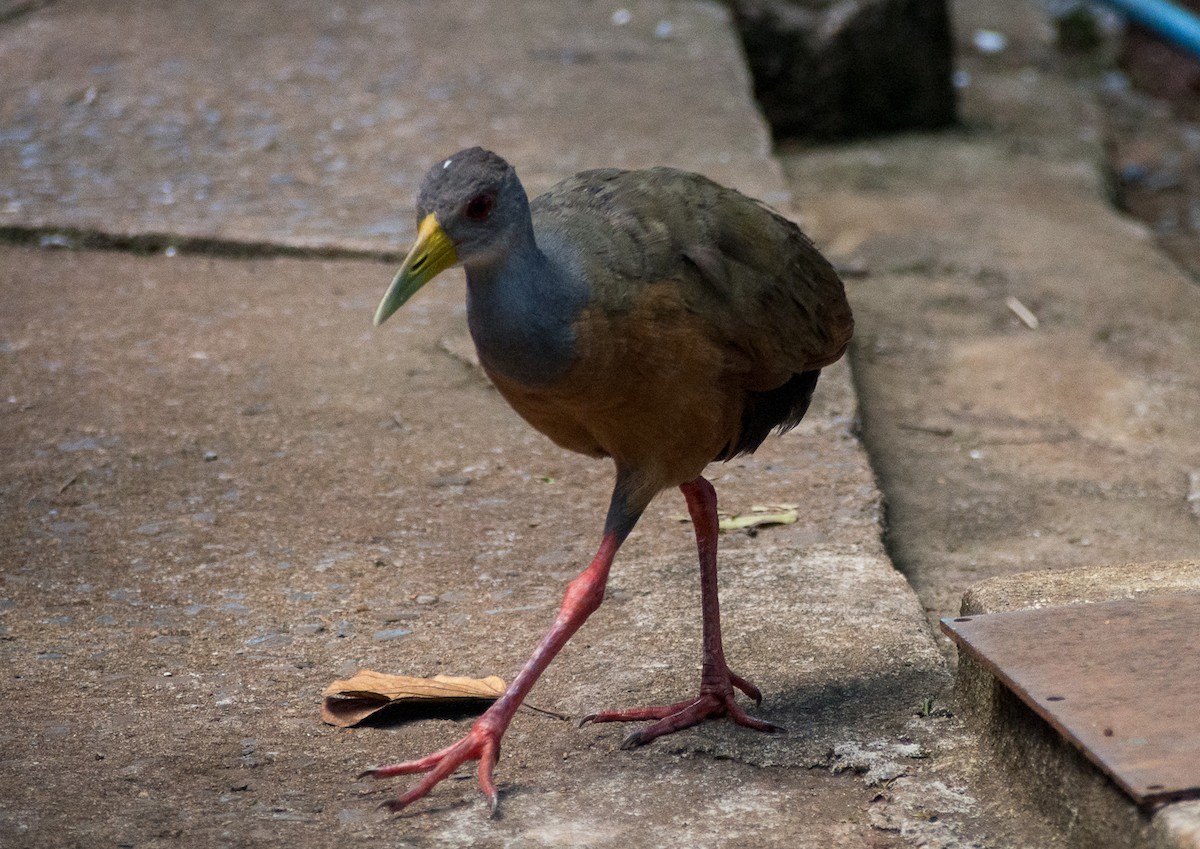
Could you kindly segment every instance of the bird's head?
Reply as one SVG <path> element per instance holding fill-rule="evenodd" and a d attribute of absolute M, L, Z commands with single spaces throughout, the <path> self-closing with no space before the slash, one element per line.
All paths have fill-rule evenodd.
<path fill-rule="evenodd" d="M 458 152 L 431 167 L 422 182 L 417 205 L 418 231 L 417 238 L 380 303 L 374 317 L 374 325 L 380 325 L 426 283 L 442 271 L 456 265 L 486 265 L 499 259 L 531 227 L 528 198 L 513 168 L 497 154 L 475 147 Z"/>

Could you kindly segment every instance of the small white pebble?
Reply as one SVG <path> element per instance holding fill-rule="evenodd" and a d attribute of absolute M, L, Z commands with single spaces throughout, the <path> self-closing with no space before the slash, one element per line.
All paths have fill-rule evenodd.
<path fill-rule="evenodd" d="M 626 26 L 632 19 L 632 14 L 630 10 L 626 8 L 619 8 L 613 12 L 611 19 L 613 26 Z"/>
<path fill-rule="evenodd" d="M 987 54 L 996 54 L 1005 50 L 1007 46 L 1007 37 L 1002 33 L 992 30 L 980 29 L 975 32 L 973 38 L 973 45 L 981 52 Z"/>

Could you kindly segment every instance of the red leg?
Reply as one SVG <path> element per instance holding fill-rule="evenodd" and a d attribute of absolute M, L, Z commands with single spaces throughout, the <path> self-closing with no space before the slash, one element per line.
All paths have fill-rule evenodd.
<path fill-rule="evenodd" d="M 368 769 L 359 776 L 379 778 L 416 773 L 426 773 L 424 778 L 404 794 L 383 806 L 397 812 L 427 794 L 432 788 L 466 761 L 477 760 L 480 786 L 494 814 L 498 803 L 498 796 L 492 777 L 494 767 L 499 757 L 500 741 L 518 707 L 543 671 L 581 625 L 600 605 L 613 559 L 628 530 L 607 532 L 596 555 L 588 568 L 569 584 L 559 613 L 553 626 L 504 694 L 475 723 L 465 737 L 453 745 L 421 759 Z"/>
<path fill-rule="evenodd" d="M 698 697 L 666 706 L 598 713 L 585 718 L 583 722 L 609 722 L 653 719 L 657 721 L 629 735 L 622 743 L 622 748 L 630 748 L 647 743 L 660 736 L 695 725 L 709 718 L 727 716 L 737 723 L 764 732 L 783 731 L 780 727 L 750 716 L 737 704 L 734 688 L 740 690 L 756 702 L 761 702 L 761 693 L 756 686 L 730 671 L 725 660 L 721 636 L 716 561 L 718 526 L 715 490 L 705 478 L 699 477 L 680 486 L 687 502 L 697 539 L 700 567 L 703 627 L 703 660 L 700 690 Z"/>

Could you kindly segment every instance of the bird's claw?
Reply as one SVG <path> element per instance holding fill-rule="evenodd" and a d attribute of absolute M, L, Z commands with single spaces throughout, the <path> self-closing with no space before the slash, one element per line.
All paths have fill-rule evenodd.
<path fill-rule="evenodd" d="M 642 729 L 638 729 L 626 736 L 619 745 L 620 750 L 628 751 L 644 745 L 649 741 L 643 740 Z"/>
<path fill-rule="evenodd" d="M 754 701 L 756 705 L 761 705 L 763 698 L 761 691 L 755 684 L 730 671 L 728 672 L 730 683 L 748 697 Z"/>
<path fill-rule="evenodd" d="M 415 786 L 396 798 L 381 803 L 380 807 L 396 813 L 428 794 L 430 790 L 468 760 L 479 760 L 478 772 L 480 788 L 488 803 L 491 818 L 498 816 L 498 795 L 493 778 L 493 770 L 499 756 L 499 734 L 477 723 L 466 736 L 453 745 L 420 759 L 384 766 L 372 767 L 359 774 L 359 778 L 385 778 L 394 776 L 421 773 L 426 774 Z"/>
<path fill-rule="evenodd" d="M 750 682 L 729 671 L 728 686 L 704 686 L 697 698 L 665 706 L 593 713 L 580 720 L 580 727 L 589 723 L 653 720 L 651 724 L 629 734 L 619 746 L 624 750 L 632 749 L 650 742 L 658 737 L 699 724 L 707 719 L 727 716 L 736 723 L 764 733 L 785 733 L 785 728 L 750 716 L 737 704 L 734 692 L 735 687 L 758 703 L 762 700 L 761 690 Z"/>

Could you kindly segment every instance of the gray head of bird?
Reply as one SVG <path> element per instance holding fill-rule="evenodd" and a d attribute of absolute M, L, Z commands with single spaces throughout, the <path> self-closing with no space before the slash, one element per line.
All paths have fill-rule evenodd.
<path fill-rule="evenodd" d="M 468 268 L 486 266 L 499 261 L 524 240 L 532 241 L 532 226 L 527 195 L 511 165 L 498 155 L 477 146 L 459 152 L 433 165 L 423 179 L 417 202 L 418 233 L 417 238 L 380 303 L 374 317 L 374 325 L 380 325 L 424 285 L 445 269 L 461 264 Z"/>

